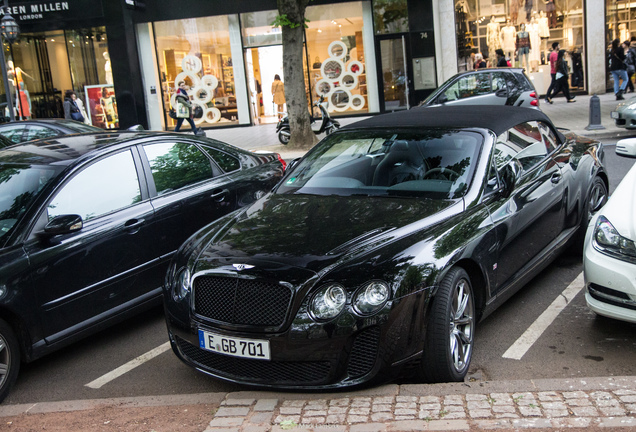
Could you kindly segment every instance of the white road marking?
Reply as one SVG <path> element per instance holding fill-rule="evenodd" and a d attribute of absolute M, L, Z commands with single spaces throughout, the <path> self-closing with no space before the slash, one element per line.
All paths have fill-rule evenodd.
<path fill-rule="evenodd" d="M 113 380 L 119 377 L 137 367 L 159 355 L 170 349 L 170 343 L 167 342 L 145 353 L 108 373 L 85 385 L 87 387 L 98 389 Z"/>
<path fill-rule="evenodd" d="M 532 324 L 501 357 L 520 360 L 531 347 L 556 318 L 559 314 L 574 298 L 584 287 L 584 279 L 582 272 L 577 277 L 552 303 Z"/>

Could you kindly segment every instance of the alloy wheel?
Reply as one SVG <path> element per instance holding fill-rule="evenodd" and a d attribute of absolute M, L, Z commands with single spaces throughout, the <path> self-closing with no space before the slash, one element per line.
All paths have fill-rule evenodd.
<path fill-rule="evenodd" d="M 450 349 L 451 355 L 455 369 L 459 372 L 464 371 L 470 362 L 473 340 L 474 316 L 474 311 L 473 302 L 471 296 L 470 286 L 465 279 L 460 279 L 455 286 L 453 293 L 450 315 Z"/>

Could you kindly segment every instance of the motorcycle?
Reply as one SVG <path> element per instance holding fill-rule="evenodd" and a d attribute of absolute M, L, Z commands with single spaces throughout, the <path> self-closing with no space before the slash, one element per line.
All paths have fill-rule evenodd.
<path fill-rule="evenodd" d="M 338 121 L 331 118 L 324 104 L 325 98 L 322 94 L 319 100 L 314 102 L 314 105 L 319 107 L 321 114 L 320 118 L 311 117 L 311 123 L 313 132 L 317 135 L 324 132 L 328 135 L 335 131 L 340 127 L 340 123 Z M 289 142 L 291 134 L 288 116 L 286 115 L 280 119 L 277 125 L 276 130 L 279 140 L 283 145 L 287 145 Z M 314 127 L 318 120 L 320 121 L 319 128 L 315 129 Z"/>

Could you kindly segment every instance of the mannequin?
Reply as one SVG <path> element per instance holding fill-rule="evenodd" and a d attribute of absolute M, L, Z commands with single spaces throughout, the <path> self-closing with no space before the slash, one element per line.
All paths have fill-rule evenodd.
<path fill-rule="evenodd" d="M 532 48 L 530 50 L 529 59 L 531 70 L 532 72 L 536 72 L 541 59 L 540 53 L 540 49 L 541 41 L 539 34 L 539 27 L 534 16 L 533 15 L 530 22 L 527 26 L 527 30 L 530 36 L 530 44 Z"/>
<path fill-rule="evenodd" d="M 526 21 L 526 22 L 530 22 L 532 14 L 533 6 L 533 0 L 525 0 Z"/>
<path fill-rule="evenodd" d="M 549 28 L 555 28 L 557 23 L 556 16 L 556 8 L 554 0 L 545 0 L 546 6 L 546 10 L 549 24 Z"/>
<path fill-rule="evenodd" d="M 26 88 L 26 84 L 24 81 L 24 76 L 33 80 L 33 78 L 19 67 L 15 67 L 13 61 L 9 60 L 7 63 L 8 67 L 7 71 L 9 83 L 14 87 L 12 88 L 20 90 L 15 95 L 15 109 L 17 114 L 21 119 L 25 119 L 31 117 L 31 108 L 30 97 Z"/>
<path fill-rule="evenodd" d="M 20 89 L 19 94 L 19 107 L 18 112 L 22 120 L 23 119 L 31 119 L 31 111 L 32 107 L 31 102 L 30 95 L 28 91 L 24 82 L 20 81 L 19 85 Z"/>
<path fill-rule="evenodd" d="M 510 11 L 511 21 L 513 25 L 516 25 L 518 17 L 518 14 L 520 6 L 520 1 L 522 0 L 510 0 Z"/>
<path fill-rule="evenodd" d="M 542 64 L 547 64 L 547 42 L 550 36 L 550 31 L 547 17 L 544 11 L 540 11 L 539 16 L 537 21 L 539 30 L 539 35 L 541 39 L 541 59 Z"/>
<path fill-rule="evenodd" d="M 104 51 L 103 56 L 106 61 L 104 66 L 105 72 L 105 77 L 106 83 L 111 85 L 113 84 L 113 80 L 112 69 L 109 54 L 110 53 Z"/>
<path fill-rule="evenodd" d="M 493 57 L 496 49 L 501 48 L 500 30 L 499 23 L 495 21 L 495 16 L 493 15 L 487 25 L 487 37 L 488 55 L 489 59 Z"/>
<path fill-rule="evenodd" d="M 501 42 L 502 48 L 506 57 L 513 60 L 515 49 L 515 43 L 516 29 L 511 23 L 510 19 L 506 20 L 506 25 L 501 31 Z"/>
<path fill-rule="evenodd" d="M 519 59 L 520 66 L 525 68 L 527 72 L 530 71 L 529 62 L 529 53 L 531 49 L 531 44 L 529 32 L 526 30 L 526 26 L 522 23 L 520 26 L 520 30 L 517 32 L 515 45 Z"/>

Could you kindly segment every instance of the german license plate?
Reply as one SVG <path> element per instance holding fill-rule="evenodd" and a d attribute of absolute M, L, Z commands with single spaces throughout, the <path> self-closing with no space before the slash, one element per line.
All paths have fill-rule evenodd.
<path fill-rule="evenodd" d="M 270 360 L 270 352 L 269 341 L 265 340 L 242 338 L 225 336 L 209 332 L 199 329 L 199 337 L 200 347 L 206 350 L 230 356 L 255 359 Z"/>
<path fill-rule="evenodd" d="M 619 113 L 614 111 L 613 110 L 610 114 L 612 119 L 619 119 L 620 117 L 619 118 Z"/>

